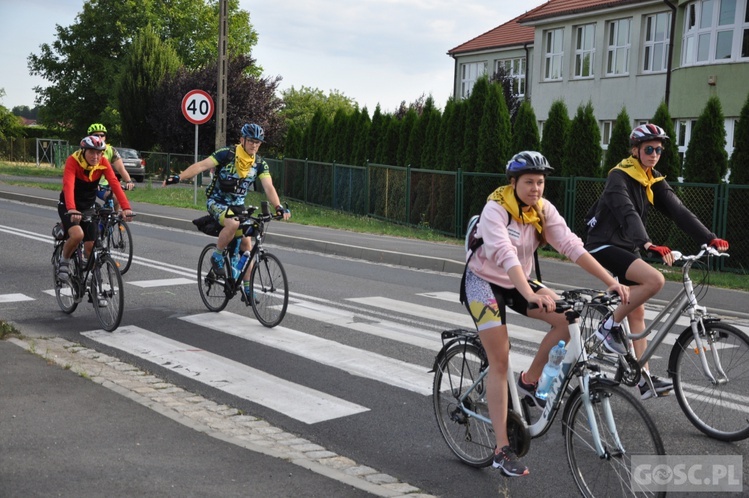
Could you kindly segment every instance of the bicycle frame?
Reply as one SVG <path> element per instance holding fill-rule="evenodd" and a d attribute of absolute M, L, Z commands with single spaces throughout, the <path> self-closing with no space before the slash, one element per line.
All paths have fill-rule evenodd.
<path fill-rule="evenodd" d="M 240 270 L 236 280 L 231 271 L 227 271 L 227 282 L 234 291 L 237 291 L 246 274 L 251 268 L 253 264 L 259 262 L 260 255 L 264 251 L 263 244 L 266 231 L 266 224 L 277 217 L 269 214 L 263 214 L 258 217 L 250 216 L 257 208 L 249 205 L 246 216 L 242 216 L 243 219 L 240 224 L 241 235 L 234 238 L 228 247 L 236 250 L 228 251 L 224 254 L 226 268 L 231 268 L 233 263 L 231 255 L 233 252 L 238 258 L 241 251 L 241 240 L 245 237 L 253 237 L 254 241 L 248 259 Z M 264 205 L 264 209 L 268 208 Z"/>
<path fill-rule="evenodd" d="M 609 453 L 601 443 L 599 430 L 590 399 L 590 374 L 586 367 L 587 361 L 587 354 L 581 342 L 581 333 L 577 320 L 580 315 L 580 311 L 576 309 L 570 309 L 565 312 L 569 325 L 570 339 L 565 357 L 561 365 L 561 374 L 556 377 L 550 389 L 545 407 L 539 419 L 529 426 L 526 419 L 521 416 L 531 438 L 536 438 L 545 434 L 550 428 L 561 405 L 562 399 L 574 375 L 578 377 L 584 406 L 587 413 L 592 435 L 598 456 L 604 459 Z M 458 400 L 463 411 L 470 416 L 480 420 L 490 425 L 492 420 L 466 407 L 465 399 L 481 384 L 491 368 L 487 366 L 475 381 Z M 508 385 L 510 394 L 511 406 L 515 407 L 515 411 L 522 406 L 517 389 L 510 355 L 508 359 Z M 625 451 L 617 432 L 615 423 L 608 398 L 602 400 L 607 425 L 616 442 L 619 451 Z M 583 303 L 578 303 L 581 310 Z"/>
<path fill-rule="evenodd" d="M 711 348 L 717 371 L 720 378 L 716 379 L 711 370 L 706 357 L 700 334 L 701 328 L 704 332 L 703 318 L 708 315 L 706 307 L 699 305 L 689 273 L 692 264 L 706 253 L 717 256 L 727 255 L 703 246 L 701 250 L 697 255 L 684 258 L 686 262 L 682 270 L 683 284 L 676 296 L 660 311 L 643 332 L 636 334 L 631 334 L 627 318 L 622 323 L 622 327 L 630 340 L 638 340 L 649 336 L 657 330 L 644 352 L 637 360 L 640 365 L 646 364 L 664 340 L 681 315 L 686 311 L 690 321 L 690 325 L 699 353 L 700 360 L 705 376 L 714 384 L 727 383 L 728 379 L 721 365 L 720 358 L 715 350 Z M 683 257 L 680 253 L 674 251 L 677 260 Z"/>

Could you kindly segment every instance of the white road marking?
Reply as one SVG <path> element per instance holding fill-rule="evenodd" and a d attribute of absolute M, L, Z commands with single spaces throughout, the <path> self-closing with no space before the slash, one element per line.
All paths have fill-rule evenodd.
<path fill-rule="evenodd" d="M 10 294 L 0 294 L 0 303 L 22 302 L 23 301 L 33 301 L 33 298 L 19 293 L 14 293 Z"/>
<path fill-rule="evenodd" d="M 367 408 L 291 382 L 223 357 L 159 335 L 135 326 L 124 326 L 111 333 L 99 330 L 81 333 L 95 341 L 129 353 L 179 374 L 228 393 L 264 406 L 307 424 L 311 424 L 369 411 Z"/>
<path fill-rule="evenodd" d="M 145 288 L 161 287 L 165 286 L 180 285 L 187 285 L 185 284 L 195 285 L 196 282 L 195 279 L 179 278 L 175 278 L 171 279 L 146 280 L 136 281 L 128 281 L 127 283 L 138 287 Z"/>

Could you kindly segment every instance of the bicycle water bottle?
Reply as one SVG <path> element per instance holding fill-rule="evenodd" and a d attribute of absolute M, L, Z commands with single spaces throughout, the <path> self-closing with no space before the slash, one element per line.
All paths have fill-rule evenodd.
<path fill-rule="evenodd" d="M 562 362 L 566 354 L 566 350 L 564 349 L 565 343 L 564 341 L 560 341 L 557 345 L 552 348 L 549 354 L 549 359 L 547 363 L 544 367 L 542 375 L 538 383 L 535 394 L 538 399 L 546 399 L 554 381 L 559 374 Z"/>
<path fill-rule="evenodd" d="M 235 271 L 236 271 L 235 279 L 238 278 L 239 274 L 250 256 L 250 251 L 244 251 L 244 252 L 239 259 L 236 265 Z"/>

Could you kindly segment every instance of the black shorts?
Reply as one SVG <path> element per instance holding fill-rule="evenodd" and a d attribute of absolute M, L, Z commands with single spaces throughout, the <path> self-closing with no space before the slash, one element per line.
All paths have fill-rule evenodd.
<path fill-rule="evenodd" d="M 618 279 L 619 283 L 626 285 L 638 285 L 637 282 L 633 282 L 626 279 L 626 273 L 633 262 L 641 258 L 638 251 L 630 251 L 614 246 L 607 246 L 597 250 L 594 248 L 590 254 L 606 269 L 610 272 Z"/>
<path fill-rule="evenodd" d="M 98 227 L 93 221 L 81 221 L 80 225 L 84 233 L 83 241 L 92 241 L 96 239 Z M 69 214 L 66 214 L 68 211 L 64 203 L 60 202 L 58 205 L 58 213 L 65 230 L 65 237 L 67 238 L 69 228 L 73 225 Z M 86 213 L 95 211 L 93 207 L 91 209 L 86 211 Z"/>

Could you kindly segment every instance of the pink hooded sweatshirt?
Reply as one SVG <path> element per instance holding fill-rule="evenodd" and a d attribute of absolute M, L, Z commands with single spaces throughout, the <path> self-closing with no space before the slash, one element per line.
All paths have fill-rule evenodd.
<path fill-rule="evenodd" d="M 482 211 L 477 230 L 477 236 L 482 237 L 484 242 L 469 262 L 469 268 L 477 275 L 489 282 L 504 288 L 515 288 L 507 272 L 510 268 L 520 265 L 526 277 L 530 279 L 533 263 L 533 254 L 539 244 L 536 234 L 536 228 L 532 225 L 515 221 L 510 215 L 498 202 L 488 201 Z M 569 229 L 564 219 L 553 205 L 544 198 L 543 209 L 545 220 L 543 227 L 546 239 L 556 250 L 574 262 L 586 251 L 583 246 L 583 241 Z"/>

